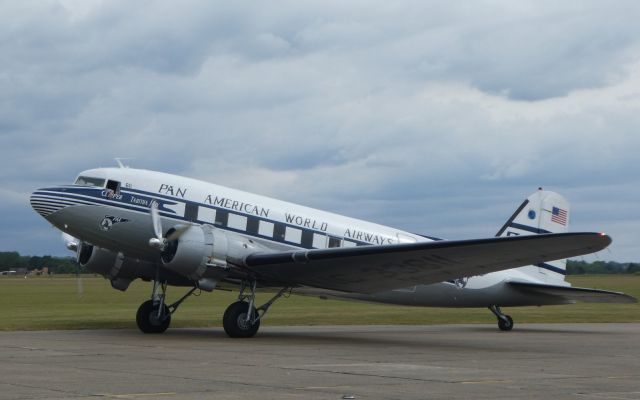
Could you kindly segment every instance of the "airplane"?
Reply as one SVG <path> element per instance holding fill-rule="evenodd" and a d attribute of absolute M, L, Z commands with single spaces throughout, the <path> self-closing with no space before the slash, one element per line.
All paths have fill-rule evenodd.
<path fill-rule="evenodd" d="M 469 240 L 444 240 L 310 208 L 193 179 L 160 172 L 130 168 L 119 162 L 119 167 L 90 169 L 80 173 L 73 184 L 48 187 L 34 191 L 29 199 L 32 208 L 65 235 L 67 248 L 75 252 L 80 265 L 107 278 L 115 289 L 125 291 L 136 278 L 153 283 L 150 299 L 142 303 L 136 313 L 137 326 L 143 333 L 162 333 L 169 327 L 172 315 L 184 301 L 198 290 L 238 290 L 238 298 L 223 314 L 223 328 L 228 336 L 236 338 L 254 337 L 266 313 L 275 301 L 289 293 L 330 298 L 427 307 L 487 307 L 497 317 L 499 330 L 508 331 L 514 327 L 513 318 L 501 312 L 501 307 L 564 304 L 576 302 L 637 302 L 635 298 L 622 293 L 573 287 L 565 280 L 567 258 L 599 251 L 611 244 L 611 238 L 603 233 L 569 233 L 569 203 L 557 193 L 539 189 L 523 202 L 494 237 Z M 185 294 L 172 304 L 165 303 L 167 289 L 169 285 L 189 288 Z M 271 292 L 273 296 L 264 305 L 256 305 L 257 291 Z"/>

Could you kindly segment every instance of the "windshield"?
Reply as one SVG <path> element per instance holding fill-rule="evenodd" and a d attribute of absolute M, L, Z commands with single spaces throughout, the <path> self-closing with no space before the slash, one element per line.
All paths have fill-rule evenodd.
<path fill-rule="evenodd" d="M 104 187 L 105 179 L 100 178 L 96 178 L 84 176 L 80 176 L 75 180 L 75 185 L 86 186 Z"/>

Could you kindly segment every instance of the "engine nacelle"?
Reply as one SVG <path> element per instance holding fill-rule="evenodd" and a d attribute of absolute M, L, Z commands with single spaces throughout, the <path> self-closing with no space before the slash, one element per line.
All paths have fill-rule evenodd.
<path fill-rule="evenodd" d="M 139 278 L 150 279 L 154 277 L 155 270 L 153 264 L 123 256 L 123 255 L 82 242 L 79 245 L 77 251 L 77 260 L 80 265 L 95 273 L 99 274 L 110 280 L 113 287 L 121 290 L 125 290 L 133 279 Z"/>
<path fill-rule="evenodd" d="M 239 235 L 228 234 L 223 231 L 207 225 L 193 226 L 184 233 L 176 240 L 169 242 L 163 252 L 161 257 L 164 267 L 183 276 L 196 281 L 202 278 L 207 269 L 213 267 L 219 267 L 217 271 L 221 272 L 227 270 L 227 262 L 236 263 L 241 263 L 245 256 L 256 251 L 265 250 L 251 240 Z M 173 227 L 167 233 L 168 237 L 174 231 Z"/>
<path fill-rule="evenodd" d="M 77 261 L 81 266 L 86 268 L 90 271 L 107 277 L 111 277 L 111 271 L 114 265 L 117 255 L 116 253 L 82 242 L 78 248 L 78 256 Z"/>
<path fill-rule="evenodd" d="M 194 280 L 199 280 L 207 269 L 207 265 L 216 265 L 222 267 L 226 267 L 227 250 L 227 237 L 219 231 L 206 226 L 195 226 L 190 228 L 177 239 L 168 243 L 162 253 L 161 257 L 164 267 L 188 278 Z M 172 234 L 175 228 L 171 228 L 167 233 L 167 237 Z"/>

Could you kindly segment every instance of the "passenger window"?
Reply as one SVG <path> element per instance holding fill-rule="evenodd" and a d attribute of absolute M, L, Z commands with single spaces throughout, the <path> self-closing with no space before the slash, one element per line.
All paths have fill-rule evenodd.
<path fill-rule="evenodd" d="M 274 224 L 270 222 L 261 220 L 259 222 L 258 234 L 263 236 L 272 237 L 273 237 L 274 233 Z"/>
<path fill-rule="evenodd" d="M 285 241 L 286 241 L 299 244 L 301 243 L 302 232 L 300 229 L 289 227 L 287 226 L 285 230 Z"/>
<path fill-rule="evenodd" d="M 322 234 L 314 233 L 313 236 L 313 241 L 312 246 L 315 248 L 321 248 L 319 249 L 327 248 L 327 236 Z"/>
<path fill-rule="evenodd" d="M 230 213 L 228 217 L 227 226 L 227 227 L 243 231 L 245 231 L 247 227 L 247 217 L 241 215 Z"/>

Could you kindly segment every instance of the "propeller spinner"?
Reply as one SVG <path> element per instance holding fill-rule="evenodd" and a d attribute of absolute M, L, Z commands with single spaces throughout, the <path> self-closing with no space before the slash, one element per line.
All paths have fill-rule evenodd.
<path fill-rule="evenodd" d="M 167 244 L 180 238 L 191 226 L 190 224 L 182 225 L 178 225 L 168 232 L 168 234 L 165 238 L 163 235 L 162 225 L 157 203 L 153 201 L 150 208 L 150 212 L 155 236 L 149 239 L 149 246 L 156 248 L 162 251 L 166 248 Z"/>

